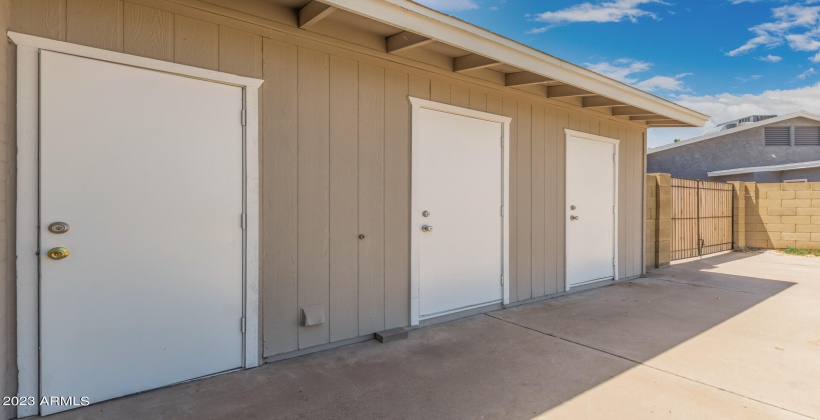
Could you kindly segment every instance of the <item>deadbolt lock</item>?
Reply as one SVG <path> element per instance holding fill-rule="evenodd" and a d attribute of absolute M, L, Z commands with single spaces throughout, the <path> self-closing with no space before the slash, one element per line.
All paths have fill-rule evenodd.
<path fill-rule="evenodd" d="M 56 260 L 60 260 L 66 258 L 70 255 L 70 251 L 66 248 L 62 247 L 56 247 L 49 250 L 47 254 L 50 259 Z"/>
<path fill-rule="evenodd" d="M 574 205 L 571 205 L 570 208 L 570 210 L 575 210 L 578 208 Z"/>
<path fill-rule="evenodd" d="M 67 223 L 61 222 L 54 222 L 49 225 L 48 230 L 50 232 L 56 234 L 60 234 L 65 233 L 69 231 L 70 227 Z"/>
<path fill-rule="evenodd" d="M 430 216 L 430 212 L 426 210 L 422 212 L 422 216 L 424 217 L 428 217 Z"/>

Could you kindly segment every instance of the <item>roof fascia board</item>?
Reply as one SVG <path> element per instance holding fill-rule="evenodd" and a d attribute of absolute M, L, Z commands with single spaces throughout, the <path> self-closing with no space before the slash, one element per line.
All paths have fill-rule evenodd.
<path fill-rule="evenodd" d="M 589 90 L 595 93 L 639 107 L 694 126 L 703 126 L 708 119 L 708 116 L 686 108 L 577 66 L 454 18 L 442 14 L 405 0 L 322 0 L 327 4 L 380 22 L 461 48 L 513 66 Z"/>
<path fill-rule="evenodd" d="M 767 172 L 784 171 L 815 168 L 820 167 L 820 161 L 807 161 L 809 162 L 804 162 L 776 165 L 744 168 L 740 168 L 707 172 L 707 175 L 711 177 L 715 177 L 739 174 Z"/>
<path fill-rule="evenodd" d="M 775 123 L 801 117 L 806 118 L 820 122 L 820 116 L 808 113 L 803 111 L 793 113 L 760 121 L 756 123 L 746 125 L 726 131 L 721 131 L 681 141 L 676 143 L 672 143 L 648 149 L 647 154 L 650 154 L 662 151 L 684 146 L 719 137 L 730 134 L 737 133 Z"/>

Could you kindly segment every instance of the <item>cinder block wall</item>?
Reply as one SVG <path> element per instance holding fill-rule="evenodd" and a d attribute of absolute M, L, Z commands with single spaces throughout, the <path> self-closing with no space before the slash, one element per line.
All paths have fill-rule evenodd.
<path fill-rule="evenodd" d="M 820 251 L 820 182 L 808 183 L 761 183 L 733 181 L 734 191 L 733 225 L 735 250 L 751 249 L 784 249 L 789 247 Z M 647 214 L 646 227 L 646 268 L 656 268 L 668 265 L 670 261 L 671 220 L 672 212 L 671 179 L 670 174 L 648 174 L 646 180 Z"/>
<path fill-rule="evenodd" d="M 646 204 L 645 239 L 646 243 L 645 248 L 645 265 L 647 269 L 656 268 L 656 247 L 657 231 L 656 227 L 657 223 L 657 176 L 654 174 L 648 174 L 646 177 L 646 189 L 645 193 L 646 199 Z"/>
<path fill-rule="evenodd" d="M 745 183 L 745 228 L 746 246 L 750 248 L 768 248 L 781 249 L 792 247 L 805 249 L 820 250 L 820 182 L 812 183 L 789 183 L 765 184 Z"/>
<path fill-rule="evenodd" d="M 647 240 L 646 251 L 646 268 L 659 268 L 669 265 L 671 258 L 671 228 L 672 206 L 671 175 L 661 173 L 647 174 L 646 191 L 647 214 L 646 229 Z"/>

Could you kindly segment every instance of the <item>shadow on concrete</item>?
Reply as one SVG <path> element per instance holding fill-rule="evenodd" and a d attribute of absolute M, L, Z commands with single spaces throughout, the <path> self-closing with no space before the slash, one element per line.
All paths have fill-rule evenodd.
<path fill-rule="evenodd" d="M 162 389 L 95 405 L 51 417 L 55 419 L 84 418 L 216 418 L 390 419 L 529 418 L 544 412 L 737 315 L 793 285 L 787 282 L 704 272 L 714 265 L 747 257 L 743 254 L 731 254 L 654 271 L 650 277 L 411 331 L 409 339 L 382 345 L 373 341 Z"/>

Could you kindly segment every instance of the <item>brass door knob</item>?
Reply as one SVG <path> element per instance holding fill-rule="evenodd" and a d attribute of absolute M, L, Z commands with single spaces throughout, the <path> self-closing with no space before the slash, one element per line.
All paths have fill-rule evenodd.
<path fill-rule="evenodd" d="M 66 258 L 70 255 L 70 251 L 66 248 L 62 247 L 56 247 L 49 250 L 47 254 L 50 259 L 56 260 L 60 260 Z"/>
<path fill-rule="evenodd" d="M 423 225 L 421 229 L 422 229 L 423 232 L 431 232 L 433 229 L 433 227 L 428 225 Z"/>

